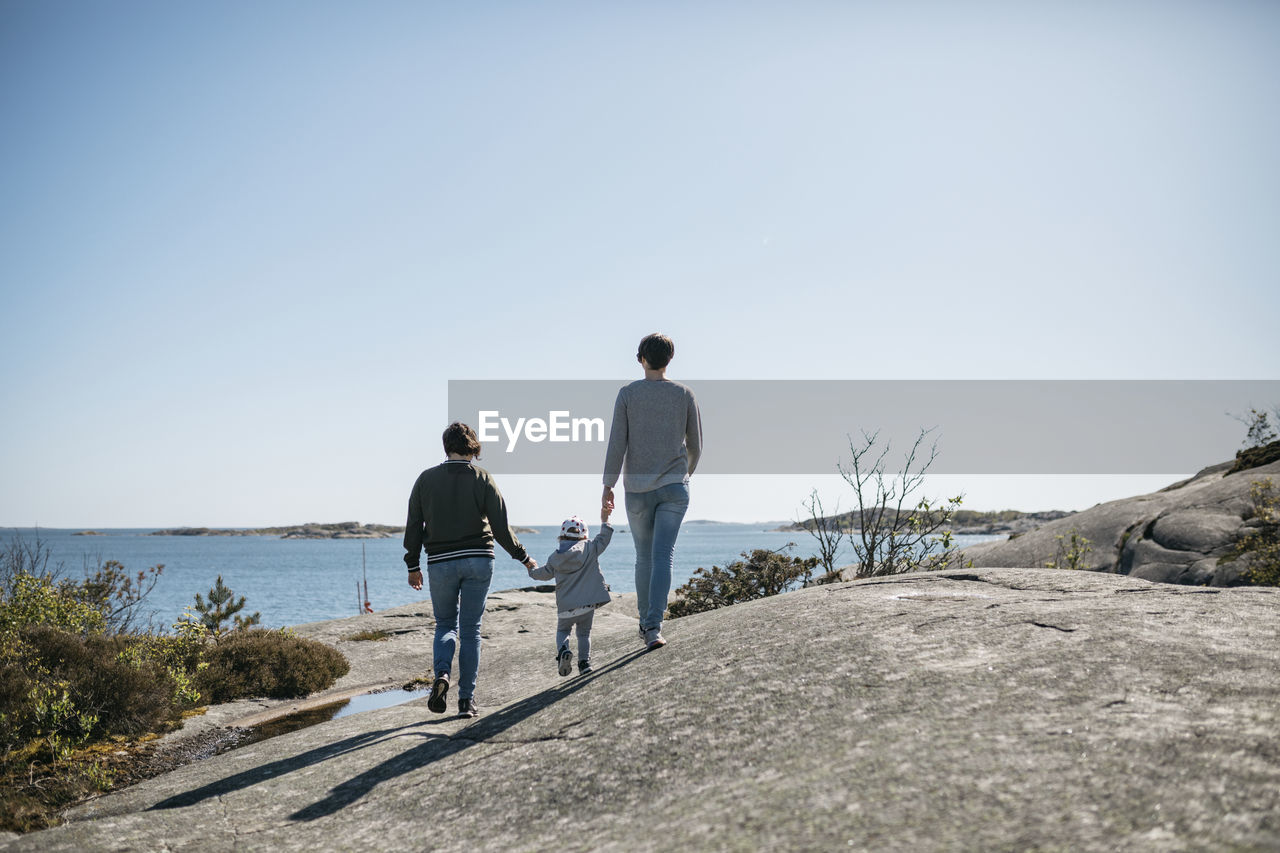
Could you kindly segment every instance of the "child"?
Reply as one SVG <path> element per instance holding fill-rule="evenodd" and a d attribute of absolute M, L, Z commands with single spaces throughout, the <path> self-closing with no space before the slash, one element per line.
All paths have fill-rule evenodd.
<path fill-rule="evenodd" d="M 563 677 L 571 673 L 572 657 L 568 642 L 571 629 L 577 629 L 579 675 L 590 672 L 590 633 L 595 609 L 610 602 L 609 591 L 598 563 L 599 556 L 610 544 L 613 528 L 608 522 L 610 511 L 601 509 L 601 530 L 594 540 L 588 541 L 588 528 L 583 520 L 575 516 L 563 522 L 557 550 L 548 558 L 545 565 L 526 570 L 534 580 L 555 580 L 558 617 L 556 640 L 558 673 Z"/>

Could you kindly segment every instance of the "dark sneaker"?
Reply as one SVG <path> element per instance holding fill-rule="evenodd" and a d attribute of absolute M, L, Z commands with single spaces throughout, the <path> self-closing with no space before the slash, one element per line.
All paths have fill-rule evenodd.
<path fill-rule="evenodd" d="M 592 672 L 593 670 L 589 660 L 580 660 L 578 663 L 578 669 L 579 675 L 583 675 Z"/>
<path fill-rule="evenodd" d="M 560 650 L 557 657 L 558 670 L 559 676 L 567 676 L 571 674 L 572 666 L 572 655 L 568 647 L 564 646 Z"/>
<path fill-rule="evenodd" d="M 434 713 L 444 713 L 447 708 L 446 698 L 450 684 L 447 674 L 442 674 L 437 676 L 432 686 L 430 695 L 427 704 L 429 710 Z"/>
<path fill-rule="evenodd" d="M 648 649 L 653 650 L 666 645 L 666 641 L 659 628 L 653 628 L 646 631 L 644 637 L 645 642 Z"/>
<path fill-rule="evenodd" d="M 473 698 L 460 698 L 458 702 L 458 714 L 462 717 L 474 717 L 478 716 L 479 712 L 478 708 Z"/>

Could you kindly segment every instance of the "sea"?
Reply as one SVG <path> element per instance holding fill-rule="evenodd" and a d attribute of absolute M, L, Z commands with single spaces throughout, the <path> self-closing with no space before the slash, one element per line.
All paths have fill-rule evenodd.
<path fill-rule="evenodd" d="M 0 546 L 7 547 L 16 539 L 48 551 L 50 568 L 58 568 L 63 577 L 78 578 L 105 561 L 115 560 L 133 573 L 162 564 L 158 581 L 141 606 L 142 621 L 160 632 L 168 629 L 200 593 L 206 596 L 218 577 L 246 602 L 244 614 L 258 612 L 265 627 L 282 627 L 356 615 L 367 599 L 374 611 L 427 600 L 427 590 L 416 591 L 408 586 L 401 539 L 286 539 L 267 535 L 217 536 L 153 535 L 154 528 L 103 529 L 84 536 L 80 530 L 45 528 L 0 528 Z M 724 566 L 752 549 L 786 549 L 794 556 L 815 556 L 816 544 L 808 532 L 777 530 L 782 523 L 744 524 L 692 520 L 682 526 L 676 546 L 673 589 L 688 580 L 699 567 Z M 619 525 L 600 563 L 603 572 L 614 593 L 634 592 L 634 547 L 626 525 Z M 534 586 L 523 567 L 498 548 L 491 591 Z M 522 543 L 541 564 L 555 549 L 559 525 L 534 527 L 535 533 L 518 534 Z M 956 536 L 960 547 L 1003 536 Z M 845 541 L 836 565 L 853 563 L 852 550 Z"/>

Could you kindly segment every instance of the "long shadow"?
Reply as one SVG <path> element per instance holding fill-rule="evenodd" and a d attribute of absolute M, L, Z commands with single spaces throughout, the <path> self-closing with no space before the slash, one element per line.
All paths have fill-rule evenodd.
<path fill-rule="evenodd" d="M 641 649 L 610 662 L 590 673 L 541 692 L 475 721 L 452 735 L 411 730 L 446 719 L 422 721 L 388 729 L 366 732 L 289 757 L 243 771 L 188 791 L 173 795 L 151 806 L 148 811 L 184 807 L 254 785 L 367 747 L 384 740 L 399 737 L 425 738 L 425 742 L 333 788 L 328 797 L 289 816 L 293 820 L 312 820 L 337 811 L 358 799 L 381 782 L 434 762 L 488 739 L 591 683 L 598 678 L 625 665 L 646 652 Z"/>
<path fill-rule="evenodd" d="M 417 728 L 419 724 L 415 723 L 394 728 L 360 733 L 349 738 L 319 747 L 300 754 L 259 766 L 207 784 L 195 789 L 174 795 L 151 806 L 147 811 L 177 808 L 195 804 L 201 801 L 235 791 L 266 780 L 275 778 L 365 747 L 389 737 L 404 736 L 396 734 L 407 729 Z"/>
<path fill-rule="evenodd" d="M 495 713 L 481 718 L 452 735 L 445 736 L 422 733 L 428 740 L 332 788 L 325 798 L 290 815 L 290 820 L 309 821 L 333 814 L 360 799 L 379 784 L 436 762 L 493 738 L 554 703 L 584 688 L 596 680 L 626 665 L 648 652 L 641 648 L 583 675 L 507 706 Z"/>

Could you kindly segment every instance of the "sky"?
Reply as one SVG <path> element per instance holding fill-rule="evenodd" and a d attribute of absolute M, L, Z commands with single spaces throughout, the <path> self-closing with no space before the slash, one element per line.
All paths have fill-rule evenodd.
<path fill-rule="evenodd" d="M 676 340 L 672 379 L 1275 379 L 1280 358 L 1280 157 L 1280 4 L 1265 2 L 853 2 L 519 3 L 2 0 L 0 21 L 0 525 L 62 527 L 252 526 L 346 520 L 399 524 L 416 473 L 440 460 L 449 379 L 638 379 L 635 343 L 655 330 Z M 1183 471 L 1164 477 L 972 477 L 931 482 L 938 491 L 965 490 L 968 508 L 1072 509 L 1161 486 Z M 795 517 L 810 487 L 841 494 L 833 477 L 694 479 L 690 517 L 746 521 Z M 596 506 L 597 477 L 511 477 L 500 482 L 516 523 L 553 523 Z"/>

